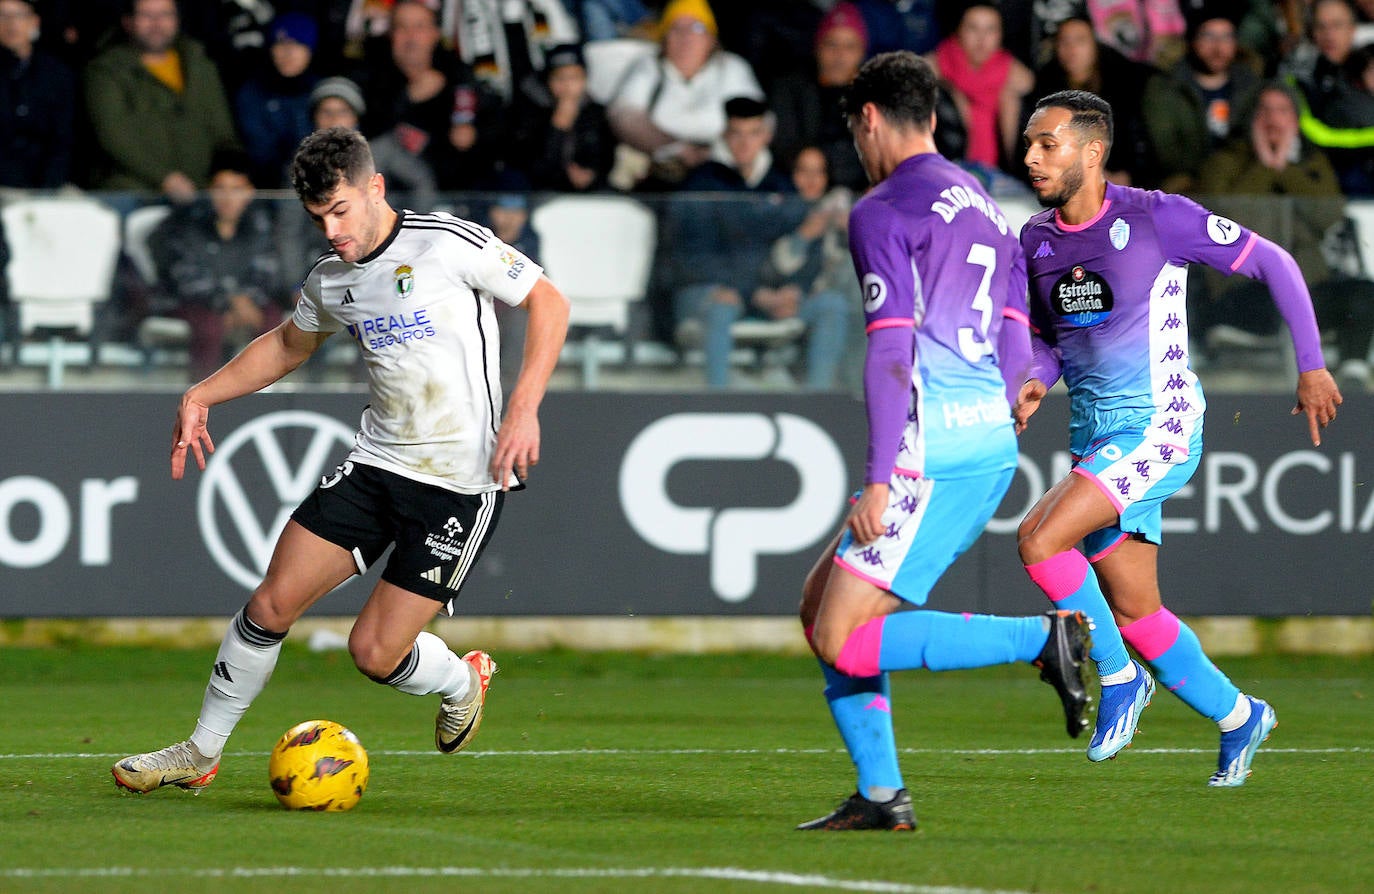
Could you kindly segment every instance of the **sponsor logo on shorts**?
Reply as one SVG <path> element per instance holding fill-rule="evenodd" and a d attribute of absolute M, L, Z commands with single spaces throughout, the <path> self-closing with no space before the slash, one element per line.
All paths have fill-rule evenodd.
<path fill-rule="evenodd" d="M 430 532 L 426 534 L 425 544 L 431 554 L 446 561 L 453 561 L 461 555 L 465 542 L 461 537 L 465 529 L 456 517 L 450 517 L 445 523 L 440 533 Z"/>

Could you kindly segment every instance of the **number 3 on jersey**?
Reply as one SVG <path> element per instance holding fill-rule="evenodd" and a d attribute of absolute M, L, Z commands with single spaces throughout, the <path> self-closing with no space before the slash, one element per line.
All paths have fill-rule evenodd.
<path fill-rule="evenodd" d="M 990 288 L 997 261 L 995 249 L 987 244 L 975 243 L 970 246 L 966 261 L 972 265 L 983 268 L 983 274 L 976 293 L 971 303 L 972 309 L 981 315 L 976 332 L 973 326 L 959 327 L 958 332 L 959 349 L 964 358 L 971 363 L 976 363 L 983 357 L 993 353 L 993 346 L 986 338 L 993 316 L 993 301 Z"/>

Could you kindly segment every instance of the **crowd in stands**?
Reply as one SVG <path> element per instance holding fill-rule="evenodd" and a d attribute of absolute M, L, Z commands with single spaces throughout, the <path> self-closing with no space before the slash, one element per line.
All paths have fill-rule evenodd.
<path fill-rule="evenodd" d="M 1289 237 L 1345 360 L 1363 363 L 1368 352 L 1374 296 L 1344 284 L 1369 277 L 1328 257 L 1346 198 L 1374 196 L 1374 0 L 1011 0 L 953 3 L 922 0 L 356 0 L 0 0 L 0 188 L 92 190 L 125 212 L 154 198 L 175 208 L 158 230 L 159 300 L 200 332 L 192 354 L 197 371 L 217 361 L 234 336 L 262 330 L 291 306 L 291 283 L 322 245 L 299 214 L 264 215 L 253 191 L 289 189 L 286 170 L 299 139 L 319 126 L 349 125 L 366 133 L 398 204 L 426 209 L 453 192 L 500 194 L 475 213 L 488 224 L 538 192 L 618 191 L 666 198 L 662 231 L 671 250 L 656 278 L 658 336 L 671 343 L 703 347 L 710 384 L 728 383 L 732 326 L 745 319 L 795 320 L 806 333 L 807 385 L 823 389 L 841 383 L 858 318 L 843 252 L 845 211 L 866 184 L 840 110 L 840 94 L 865 57 L 902 48 L 925 54 L 943 79 L 937 133 L 941 150 L 983 178 L 995 196 L 1024 195 L 1019 136 L 1036 98 L 1067 87 L 1097 91 L 1117 109 L 1117 131 L 1107 170 L 1112 181 L 1203 196 L 1292 196 L 1302 200 L 1281 219 L 1237 201 L 1236 218 L 1268 235 Z M 1237 301 L 1242 290 L 1200 281 L 1199 326 L 1225 325 L 1267 303 Z M 637 48 L 603 97 L 590 92 L 593 51 L 610 43 Z M 693 199 L 702 192 L 742 194 L 713 208 Z M 276 252 L 270 261 L 240 262 L 254 251 Z M 1250 319 L 1256 332 L 1276 323 Z"/>

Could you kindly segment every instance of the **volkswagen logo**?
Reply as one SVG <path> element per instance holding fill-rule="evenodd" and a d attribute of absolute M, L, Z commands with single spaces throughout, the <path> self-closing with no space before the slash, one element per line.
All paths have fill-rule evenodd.
<path fill-rule="evenodd" d="M 231 579 L 250 590 L 256 587 L 266 570 L 276 542 L 292 511 L 337 464 L 342 450 L 352 449 L 355 432 L 334 418 L 309 411 L 282 411 L 261 416 L 233 431 L 210 458 L 197 495 L 197 517 L 204 541 L 214 560 Z M 250 495 L 239 479 L 251 469 L 255 475 L 265 472 L 272 491 L 271 496 Z M 286 444 L 304 437 L 305 448 L 296 459 L 288 455 Z M 226 522 L 233 530 L 221 530 Z"/>

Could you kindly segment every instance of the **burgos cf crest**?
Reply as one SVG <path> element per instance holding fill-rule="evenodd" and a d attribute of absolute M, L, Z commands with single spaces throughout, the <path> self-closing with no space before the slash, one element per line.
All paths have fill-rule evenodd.
<path fill-rule="evenodd" d="M 407 265 L 401 265 L 396 268 L 395 273 L 395 288 L 397 297 L 403 299 L 408 297 L 413 292 L 414 286 L 414 273 L 412 268 Z"/>

